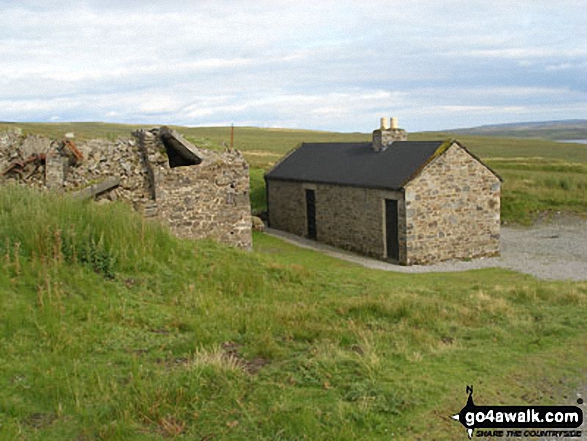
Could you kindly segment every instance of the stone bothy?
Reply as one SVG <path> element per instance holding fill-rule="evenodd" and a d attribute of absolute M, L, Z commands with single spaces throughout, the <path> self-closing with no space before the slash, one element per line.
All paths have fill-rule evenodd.
<path fill-rule="evenodd" d="M 405 265 L 434 263 L 446 260 L 475 258 L 498 255 L 500 234 L 500 177 L 458 141 L 407 141 L 406 131 L 397 128 L 397 120 L 393 119 L 389 125 L 384 120 L 380 129 L 374 131 L 372 142 L 350 143 L 305 143 L 285 157 L 265 175 L 268 204 L 268 222 L 270 227 L 377 258 Z"/>
<path fill-rule="evenodd" d="M 169 226 L 172 232 L 182 238 L 209 238 L 244 249 L 250 249 L 252 245 L 249 187 L 249 167 L 243 156 L 237 151 L 218 152 L 196 147 L 183 138 L 177 131 L 162 127 L 148 130 L 142 129 L 134 131 L 131 138 L 114 141 L 94 140 L 77 144 L 78 153 L 83 159 L 72 165 L 63 146 L 66 141 L 60 144 L 44 138 L 12 132 L 0 134 L 0 181 L 16 180 L 29 186 L 67 192 L 76 195 L 96 197 L 100 202 L 118 200 L 128 203 L 147 217 L 158 219 Z M 33 169 L 26 160 L 40 154 L 43 159 L 42 167 Z"/>

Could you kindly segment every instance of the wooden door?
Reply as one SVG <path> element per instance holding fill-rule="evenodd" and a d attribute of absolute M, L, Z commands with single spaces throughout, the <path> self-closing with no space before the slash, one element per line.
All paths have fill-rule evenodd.
<path fill-rule="evenodd" d="M 305 190 L 306 202 L 307 226 L 307 234 L 308 238 L 315 240 L 317 239 L 316 222 L 315 197 L 315 190 Z"/>
<path fill-rule="evenodd" d="M 386 234 L 387 256 L 389 260 L 399 261 L 399 240 L 398 217 L 398 200 L 385 200 L 385 212 Z"/>

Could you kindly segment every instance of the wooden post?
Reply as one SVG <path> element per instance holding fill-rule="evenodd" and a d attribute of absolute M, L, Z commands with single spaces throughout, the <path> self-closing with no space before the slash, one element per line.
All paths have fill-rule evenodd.
<path fill-rule="evenodd" d="M 231 125 L 230 142 L 230 151 L 232 152 L 234 149 L 234 124 Z"/>

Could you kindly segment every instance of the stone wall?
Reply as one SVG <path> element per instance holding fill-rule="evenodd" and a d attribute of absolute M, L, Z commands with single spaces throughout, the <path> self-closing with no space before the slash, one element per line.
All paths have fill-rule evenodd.
<path fill-rule="evenodd" d="M 459 145 L 455 143 L 426 167 L 419 176 L 405 186 L 407 256 L 406 264 L 426 264 L 445 260 L 474 258 L 499 255 L 500 223 L 500 180 Z"/>
<path fill-rule="evenodd" d="M 405 235 L 400 233 L 405 230 L 403 196 L 401 192 L 378 190 L 346 186 L 290 182 L 275 180 L 269 180 L 268 187 L 269 227 L 307 237 L 307 226 L 305 189 L 315 190 L 315 201 L 317 240 L 337 247 L 382 259 L 387 258 L 385 234 L 385 219 L 384 204 L 385 199 L 399 200 L 398 210 L 400 237 L 400 261 L 405 260 Z"/>
<path fill-rule="evenodd" d="M 70 166 L 66 159 L 58 154 L 51 140 L 35 136 L 24 136 L 18 131 L 0 133 L 0 174 L 13 161 L 22 161 L 34 153 L 46 154 L 46 164 L 30 175 L 35 168 L 29 164 L 23 174 L 11 173 L 0 177 L 0 183 L 14 181 L 40 189 L 49 188 L 66 192 L 73 192 L 110 177 L 120 178 L 120 186 L 97 197 L 107 201 L 121 200 L 147 216 L 157 218 L 168 225 L 177 236 L 188 238 L 210 238 L 245 249 L 250 249 L 252 245 L 249 191 L 249 168 L 242 155 L 238 151 L 220 153 L 200 149 L 182 140 L 203 159 L 202 164 L 186 167 L 170 168 L 165 149 L 159 136 L 159 129 L 135 131 L 132 137 L 114 141 L 98 140 L 76 143 L 84 158 L 77 166 Z"/>
<path fill-rule="evenodd" d="M 303 183 L 274 180 L 266 180 L 266 184 L 268 213 L 268 223 L 269 227 L 288 232 L 300 236 L 307 237 L 307 224 L 305 195 Z"/>
<path fill-rule="evenodd" d="M 39 189 L 49 188 L 60 191 L 71 192 L 81 189 L 109 177 L 120 177 L 120 185 L 115 189 L 99 197 L 105 200 L 120 200 L 140 209 L 150 199 L 145 187 L 146 172 L 141 161 L 141 153 L 135 138 L 123 138 L 113 141 L 99 139 L 75 143 L 83 156 L 83 160 L 78 166 L 69 166 L 65 158 L 57 155 L 53 147 L 55 143 L 51 139 L 35 136 L 24 136 L 18 131 L 0 133 L 0 174 L 13 161 L 22 161 L 31 155 L 42 153 L 47 155 L 48 161 L 47 167 L 40 167 L 33 175 L 34 168 L 32 164 L 28 166 L 22 176 L 12 173 L 0 177 L 0 183 L 17 182 Z"/>
<path fill-rule="evenodd" d="M 175 234 L 181 237 L 196 239 L 211 237 L 223 243 L 234 245 L 246 249 L 252 249 L 252 239 L 249 190 L 249 168 L 243 156 L 238 151 L 221 153 L 200 149 L 194 146 L 189 147 L 203 161 L 198 165 L 170 168 L 168 160 L 160 153 L 165 150 L 156 131 L 142 131 L 135 132 L 145 163 L 149 165 L 146 188 L 156 205 L 149 205 L 150 214 L 153 216 L 156 208 L 156 215 L 167 223 Z"/>
<path fill-rule="evenodd" d="M 399 192 L 388 191 L 333 185 L 318 185 L 316 192 L 316 219 L 318 240 L 340 248 L 383 259 L 387 257 L 385 234 L 385 224 L 384 203 L 385 199 L 401 200 L 402 196 Z M 398 203 L 399 219 L 403 219 L 402 212 L 403 203 Z"/>

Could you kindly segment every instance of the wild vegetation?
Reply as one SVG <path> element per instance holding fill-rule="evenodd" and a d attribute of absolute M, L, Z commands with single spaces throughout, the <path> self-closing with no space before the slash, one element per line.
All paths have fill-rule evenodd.
<path fill-rule="evenodd" d="M 584 367 L 587 362 L 587 282 L 545 282 L 510 271 L 491 269 L 449 274 L 401 274 L 366 269 L 288 244 L 263 234 L 254 235 L 255 252 L 242 252 L 207 241 L 181 241 L 119 204 L 97 205 L 16 187 L 0 188 L 0 439 L 31 440 L 298 439 L 428 439 L 445 440 L 466 439 L 463 427 L 449 418 L 466 404 L 465 385 L 474 384 L 477 404 L 560 404 L 572 401 L 575 388 L 586 383 Z M 585 213 L 587 147 L 540 141 L 464 137 L 459 139 L 504 176 L 504 218 L 524 222 L 542 210 L 567 209 Z M 252 161 L 251 198 L 258 209 L 264 205 L 263 171 L 299 142 L 332 138 L 317 132 L 280 132 L 237 128 L 236 143 Z M 228 129 L 180 129 L 188 138 L 218 148 L 229 135 Z M 368 134 L 340 134 L 340 140 L 368 140 Z M 411 139 L 430 138 L 430 134 L 414 134 Z M 81 127 L 59 128 L 82 134 Z M 87 125 L 87 137 L 95 137 Z M 128 136 L 128 126 L 120 136 Z"/>
<path fill-rule="evenodd" d="M 526 138 L 538 138 L 554 140 L 583 140 L 587 139 L 587 120 L 564 120 L 560 121 L 532 122 L 495 125 L 490 125 L 465 129 L 454 130 L 454 133 L 468 135 L 507 137 Z"/>
<path fill-rule="evenodd" d="M 404 275 L 365 269 L 258 234 L 252 255 L 208 242 L 181 241 L 118 204 L 99 206 L 15 187 L 0 188 L 0 352 L 0 438 L 31 440 L 95 439 L 112 440 L 209 439 L 459 439 L 465 436 L 462 427 L 447 417 L 465 405 L 465 384 L 475 384 L 478 403 L 557 403 L 582 380 L 587 356 L 587 283 L 547 283 L 516 273 L 496 269 L 449 274 Z"/>

